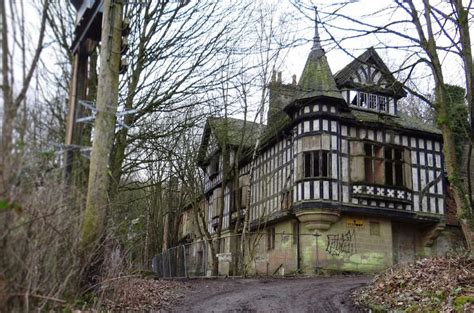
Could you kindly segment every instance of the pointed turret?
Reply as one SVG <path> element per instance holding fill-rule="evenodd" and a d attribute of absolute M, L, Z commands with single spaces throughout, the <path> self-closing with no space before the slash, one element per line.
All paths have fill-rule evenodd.
<path fill-rule="evenodd" d="M 308 57 L 298 85 L 302 91 L 300 99 L 317 97 L 322 96 L 343 99 L 337 87 L 326 58 L 325 53 L 321 45 L 318 28 L 318 17 L 317 10 L 315 7 L 315 34 L 313 40 L 313 45 L 310 53 Z"/>

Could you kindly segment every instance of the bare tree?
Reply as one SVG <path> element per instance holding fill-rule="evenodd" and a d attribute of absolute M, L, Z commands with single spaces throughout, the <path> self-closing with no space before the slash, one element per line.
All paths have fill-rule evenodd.
<path fill-rule="evenodd" d="M 130 49 L 127 55 L 130 61 L 130 67 L 121 84 L 121 105 L 126 110 L 136 110 L 135 114 L 124 116 L 123 123 L 134 128 L 123 127 L 116 133 L 111 163 L 112 175 L 111 198 L 116 193 L 126 166 L 130 168 L 130 163 L 137 164 L 136 152 L 149 154 L 142 138 L 162 137 L 189 126 L 176 124 L 166 132 L 153 133 L 153 123 L 167 118 L 169 112 L 179 112 L 191 106 L 203 105 L 208 99 L 206 93 L 217 86 L 217 75 L 225 62 L 226 51 L 231 48 L 237 34 L 242 16 L 238 13 L 244 11 L 245 5 L 224 5 L 211 1 L 202 1 L 194 6 L 184 2 L 148 2 L 140 6 L 128 6 L 126 10 L 131 22 Z"/>
<path fill-rule="evenodd" d="M 15 141 L 14 124 L 17 117 L 19 109 L 25 98 L 41 55 L 46 26 L 46 19 L 49 1 L 45 0 L 43 4 L 40 26 L 37 43 L 34 48 L 30 63 L 26 65 L 26 55 L 28 48 L 24 39 L 25 33 L 25 21 L 24 16 L 17 17 L 15 13 L 16 5 L 13 1 L 9 7 L 3 0 L 0 3 L 1 38 L 2 78 L 3 112 L 1 145 L 2 149 L 2 153 L 0 157 L 0 201 L 12 202 L 15 200 L 11 189 L 17 168 L 14 155 L 15 151 L 14 143 Z M 21 50 L 23 75 L 21 79 L 12 75 L 15 71 L 12 50 L 16 46 Z M 15 26 L 11 29 L 15 33 L 10 33 L 9 27 L 13 25 L 20 25 L 19 33 L 16 32 Z M 14 82 L 21 82 L 19 91 L 15 92 Z M 7 12 L 10 12 L 10 21 Z M 13 43 L 8 42 L 13 38 Z"/>

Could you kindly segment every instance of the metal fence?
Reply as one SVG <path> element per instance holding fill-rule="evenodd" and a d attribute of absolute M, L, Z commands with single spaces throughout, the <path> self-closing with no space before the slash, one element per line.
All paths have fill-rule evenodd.
<path fill-rule="evenodd" d="M 152 258 L 152 270 L 160 277 L 183 277 L 206 276 L 208 265 L 208 246 L 206 241 L 199 241 L 192 243 L 178 246 L 169 249 L 157 255 Z"/>
<path fill-rule="evenodd" d="M 294 273 L 302 269 L 308 270 L 317 269 L 321 266 L 319 258 L 323 248 L 318 241 L 318 235 L 312 234 L 272 233 L 265 232 L 261 233 L 252 233 L 248 235 L 245 244 L 245 256 L 246 274 L 266 276 L 271 275 L 286 275 Z M 207 241 L 199 241 L 171 248 L 153 257 L 151 264 L 154 272 L 160 277 L 193 277 L 208 276 L 212 267 L 211 256 L 211 250 Z M 230 252 L 231 240 L 235 240 L 233 251 L 240 251 L 240 235 L 222 237 L 218 255 L 219 263 L 219 271 L 221 275 L 235 275 L 233 271 L 229 270 L 233 265 L 236 255 Z M 305 257 L 302 263 L 302 256 L 303 252 Z"/>

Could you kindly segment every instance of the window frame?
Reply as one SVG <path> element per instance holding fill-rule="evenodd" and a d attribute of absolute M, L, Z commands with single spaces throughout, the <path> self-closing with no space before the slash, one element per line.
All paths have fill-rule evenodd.
<path fill-rule="evenodd" d="M 219 173 L 220 169 L 220 159 L 218 155 L 211 158 L 209 166 L 209 177 L 213 177 L 217 175 Z"/>
<path fill-rule="evenodd" d="M 304 179 L 317 178 L 330 178 L 332 173 L 331 172 L 331 163 L 332 159 L 330 150 L 320 149 L 318 150 L 304 151 L 302 155 L 303 165 L 303 170 L 302 175 Z M 317 167 L 315 166 L 317 163 Z"/>
<path fill-rule="evenodd" d="M 391 145 L 387 145 L 371 142 L 363 142 L 364 148 L 364 182 L 368 184 L 392 186 L 393 187 L 406 187 L 407 183 L 407 178 L 404 169 L 405 160 L 404 156 L 405 150 L 401 147 Z M 397 153 L 399 153 L 399 157 L 397 159 Z M 370 169 L 366 168 L 370 164 Z M 388 156 L 387 151 L 391 154 Z"/>
<path fill-rule="evenodd" d="M 366 92 L 357 90 L 348 90 L 348 100 L 349 104 L 356 107 L 365 109 L 376 112 L 389 114 L 390 99 L 391 97 L 389 96 L 373 93 Z"/>

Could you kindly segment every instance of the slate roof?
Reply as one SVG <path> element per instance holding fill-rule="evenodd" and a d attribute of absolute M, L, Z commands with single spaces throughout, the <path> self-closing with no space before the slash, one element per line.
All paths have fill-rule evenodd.
<path fill-rule="evenodd" d="M 245 146 L 253 146 L 256 142 L 259 135 L 265 126 L 260 124 L 249 121 L 245 121 L 240 119 L 232 118 L 228 117 L 227 119 L 223 118 L 212 117 L 208 119 L 208 121 L 210 127 L 219 144 L 228 143 L 226 144 L 237 146 L 241 144 Z M 228 130 L 226 139 L 226 131 L 224 130 Z"/>
<path fill-rule="evenodd" d="M 436 134 L 441 134 L 441 131 L 435 126 L 425 122 L 415 117 L 410 116 L 404 113 L 399 112 L 397 116 L 382 114 L 375 112 L 364 111 L 356 109 L 352 109 L 350 113 L 346 113 L 342 116 L 349 119 L 353 119 L 359 122 L 365 123 L 380 124 L 384 125 L 388 127 L 400 129 L 407 129 L 411 130 L 431 133 Z"/>
<path fill-rule="evenodd" d="M 264 131 L 265 125 L 261 125 L 261 124 L 234 118 L 209 117 L 206 122 L 206 123 L 202 140 L 198 154 L 198 163 L 202 165 L 206 157 L 206 150 L 211 133 L 214 135 L 219 146 L 225 144 L 233 146 L 241 146 L 248 148 L 254 146 L 259 136 Z"/>
<path fill-rule="evenodd" d="M 303 71 L 298 84 L 300 91 L 298 94 L 297 99 L 303 99 L 321 96 L 329 97 L 339 99 L 343 99 L 337 86 L 331 71 L 326 57 L 323 50 L 320 48 L 318 49 L 312 49 L 308 57 Z"/>
<path fill-rule="evenodd" d="M 281 116 L 277 119 L 275 119 L 271 125 L 263 125 L 256 123 L 247 121 L 245 124 L 246 131 L 244 132 L 244 120 L 232 118 L 227 118 L 227 126 L 223 118 L 209 118 L 205 128 L 209 125 L 209 130 L 212 129 L 217 140 L 222 144 L 226 139 L 222 136 L 227 128 L 229 132 L 227 141 L 229 145 L 238 146 L 242 143 L 244 148 L 253 148 L 259 135 L 261 135 L 261 148 L 269 143 L 274 138 L 287 128 L 291 123 L 291 119 L 287 116 Z M 342 119 L 350 120 L 367 125 L 382 125 L 392 129 L 417 131 L 439 135 L 443 133 L 435 126 L 419 119 L 400 112 L 395 116 L 373 112 L 353 109 L 349 112 L 340 112 L 339 115 Z M 205 144 L 204 146 L 205 139 L 203 139 L 200 152 L 199 160 L 204 162 Z M 244 138 L 242 139 L 242 133 L 244 133 Z"/>

